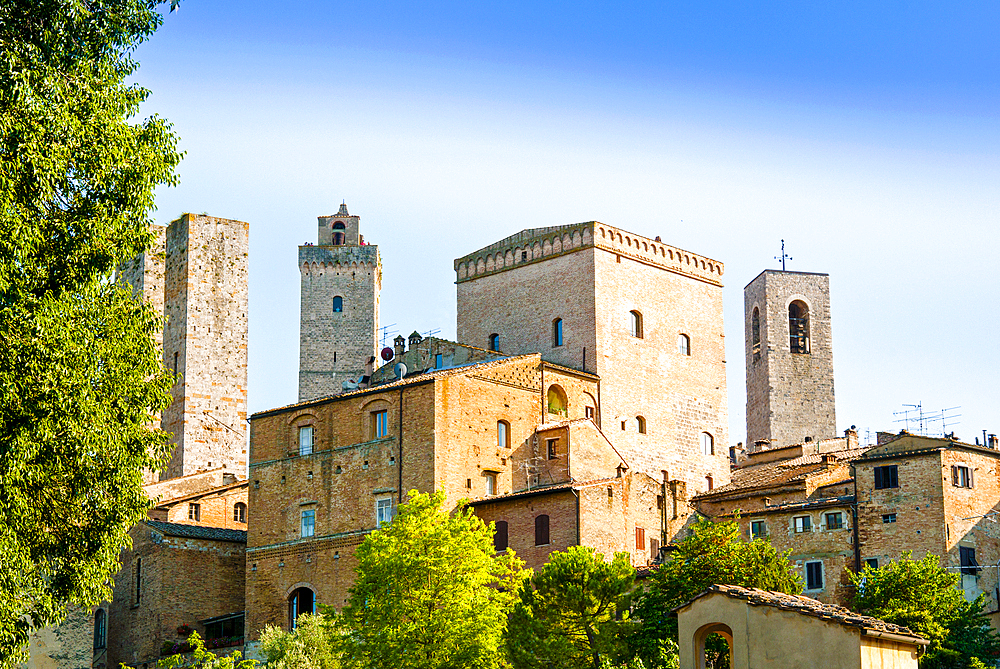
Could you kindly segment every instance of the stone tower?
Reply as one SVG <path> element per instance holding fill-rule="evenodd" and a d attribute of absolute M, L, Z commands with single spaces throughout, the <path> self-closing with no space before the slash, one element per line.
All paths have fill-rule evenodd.
<path fill-rule="evenodd" d="M 686 483 L 691 494 L 729 482 L 728 430 L 723 321 L 721 262 L 595 221 L 561 226 L 526 230 L 456 260 L 457 286 L 457 339 L 462 342 L 511 354 L 539 353 L 545 361 L 600 376 L 599 396 L 591 399 L 597 410 L 594 420 L 634 470 Z M 564 415 L 570 419 L 590 417 L 588 409 L 570 406 Z M 545 420 L 560 420 L 550 414 Z"/>
<path fill-rule="evenodd" d="M 156 338 L 163 351 L 164 366 L 181 374 L 172 391 L 173 401 L 159 419 L 162 429 L 173 434 L 174 452 L 167 469 L 159 474 L 160 480 L 221 468 L 241 479 L 246 478 L 246 449 L 248 257 L 248 223 L 202 215 L 185 214 L 166 227 L 154 226 L 154 246 L 122 268 L 122 279 L 130 283 L 135 291 L 165 316 L 164 331 Z"/>
<path fill-rule="evenodd" d="M 802 443 L 836 436 L 831 321 L 828 274 L 765 270 L 745 287 L 746 376 L 747 390 L 747 445 L 754 450 L 758 442 L 769 441 L 771 447 Z"/>
<path fill-rule="evenodd" d="M 318 244 L 300 245 L 298 260 L 301 276 L 300 352 L 298 401 L 304 401 L 343 392 L 343 382 L 356 381 L 365 373 L 367 363 L 377 353 L 381 278 L 381 267 L 378 246 L 366 244 L 359 230 L 360 218 L 349 214 L 345 203 L 334 216 L 318 216 Z"/>

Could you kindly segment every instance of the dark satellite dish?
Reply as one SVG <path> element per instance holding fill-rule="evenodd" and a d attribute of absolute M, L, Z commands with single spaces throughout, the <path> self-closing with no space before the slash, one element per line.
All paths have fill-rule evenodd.
<path fill-rule="evenodd" d="M 387 362 L 393 359 L 394 355 L 394 351 L 391 347 L 386 347 L 382 349 L 381 354 L 382 359 Z"/>

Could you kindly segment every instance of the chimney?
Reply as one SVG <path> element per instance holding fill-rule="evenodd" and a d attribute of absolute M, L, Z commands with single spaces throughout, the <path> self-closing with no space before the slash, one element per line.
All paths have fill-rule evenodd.
<path fill-rule="evenodd" d="M 825 466 L 829 466 L 835 464 L 838 460 L 835 454 L 822 454 L 822 464 Z"/>
<path fill-rule="evenodd" d="M 998 444 L 998 436 L 995 434 L 988 434 L 988 447 L 993 449 L 997 449 L 1000 444 Z"/>
<path fill-rule="evenodd" d="M 405 352 L 405 347 L 406 339 L 402 335 L 398 335 L 398 336 L 394 338 L 394 343 L 395 357 L 397 360 L 402 357 Z"/>
<path fill-rule="evenodd" d="M 416 330 L 409 335 L 408 342 L 410 350 L 413 350 L 415 346 L 422 342 L 422 337 Z"/>

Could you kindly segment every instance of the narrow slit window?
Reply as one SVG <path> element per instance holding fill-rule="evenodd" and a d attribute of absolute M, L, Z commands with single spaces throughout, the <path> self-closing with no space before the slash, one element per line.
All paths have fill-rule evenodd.
<path fill-rule="evenodd" d="M 497 442 L 498 448 L 505 449 L 510 449 L 510 426 L 508 422 L 504 420 L 497 421 Z"/>
<path fill-rule="evenodd" d="M 761 346 L 760 339 L 760 322 L 759 309 L 754 306 L 751 319 L 751 335 L 753 359 L 756 360 L 760 357 Z"/>
<path fill-rule="evenodd" d="M 678 337 L 678 350 L 681 355 L 687 356 L 691 356 L 690 340 L 689 336 L 685 334 L 680 334 Z"/>
<path fill-rule="evenodd" d="M 563 321 L 560 317 L 553 321 L 552 329 L 553 343 L 553 347 L 559 347 L 563 345 Z"/>
<path fill-rule="evenodd" d="M 643 416 L 637 416 L 636 419 L 637 431 L 641 434 L 646 434 L 647 427 L 646 420 Z"/>
<path fill-rule="evenodd" d="M 488 348 L 490 351 L 499 352 L 500 350 L 500 338 L 499 334 L 494 333 L 489 336 L 488 341 Z"/>
<path fill-rule="evenodd" d="M 630 333 L 632 337 L 639 338 L 643 338 L 643 323 L 642 314 L 638 311 L 632 310 L 629 315 Z"/>

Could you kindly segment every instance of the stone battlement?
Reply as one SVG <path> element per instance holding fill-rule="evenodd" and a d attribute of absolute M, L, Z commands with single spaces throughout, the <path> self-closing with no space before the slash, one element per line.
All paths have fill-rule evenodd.
<path fill-rule="evenodd" d="M 304 270 L 309 266 L 329 267 L 340 266 L 379 265 L 379 259 L 378 247 L 374 245 L 356 246 L 319 246 L 305 245 L 299 247 L 298 259 L 300 267 Z"/>
<path fill-rule="evenodd" d="M 594 221 L 561 226 L 527 229 L 458 259 L 453 262 L 458 284 L 467 281 L 587 248 L 599 248 L 650 265 L 720 286 L 724 267 L 720 262 Z"/>

